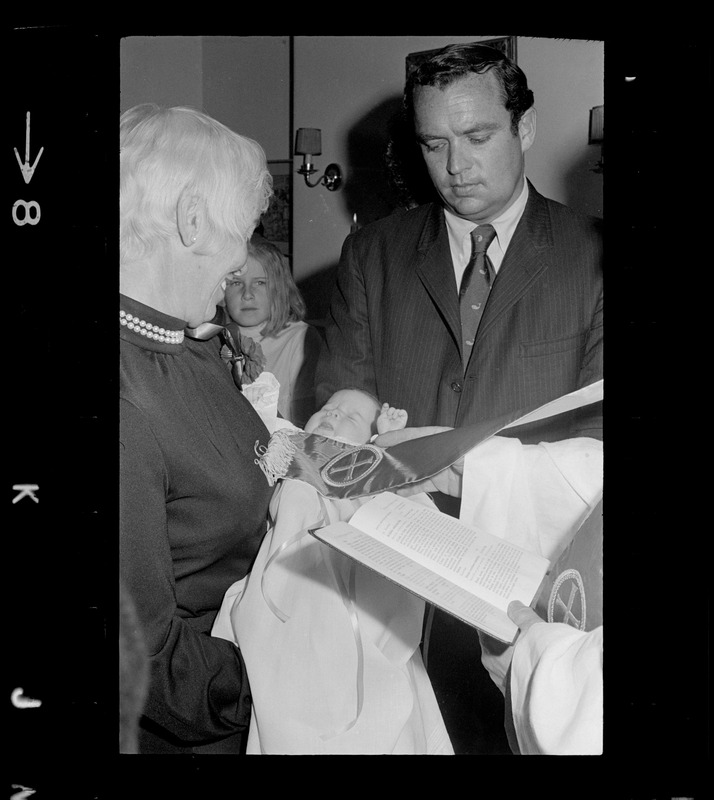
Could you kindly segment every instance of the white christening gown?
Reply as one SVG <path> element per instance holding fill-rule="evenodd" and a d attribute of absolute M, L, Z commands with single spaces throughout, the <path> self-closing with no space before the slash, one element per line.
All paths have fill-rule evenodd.
<path fill-rule="evenodd" d="M 454 754 L 419 648 L 425 602 L 315 539 L 306 529 L 321 525 L 325 512 L 331 521 L 348 520 L 363 501 L 323 499 L 313 487 L 298 480 L 285 480 L 276 490 L 271 505 L 271 525 L 249 576 L 229 588 L 211 633 L 238 643 L 246 663 L 253 701 L 247 754 Z M 432 503 L 425 494 L 421 502 Z"/>

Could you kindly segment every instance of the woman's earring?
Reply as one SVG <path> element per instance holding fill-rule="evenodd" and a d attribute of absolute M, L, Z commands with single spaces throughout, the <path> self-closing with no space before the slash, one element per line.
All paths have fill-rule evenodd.
<path fill-rule="evenodd" d="M 191 237 L 191 241 L 194 243 L 196 242 L 197 238 L 195 235 Z"/>

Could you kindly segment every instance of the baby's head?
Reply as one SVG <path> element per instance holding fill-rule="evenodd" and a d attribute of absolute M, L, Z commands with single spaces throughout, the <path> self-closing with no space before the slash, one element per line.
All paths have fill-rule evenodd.
<path fill-rule="evenodd" d="M 305 433 L 315 433 L 325 437 L 356 444 L 366 444 L 373 434 L 377 432 L 376 422 L 381 410 L 381 405 L 377 398 L 364 390 L 349 388 L 336 391 L 319 411 L 312 415 L 304 427 Z"/>

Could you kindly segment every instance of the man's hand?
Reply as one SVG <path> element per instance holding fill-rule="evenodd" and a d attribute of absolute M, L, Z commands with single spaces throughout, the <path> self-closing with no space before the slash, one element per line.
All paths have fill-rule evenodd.
<path fill-rule="evenodd" d="M 533 626 L 532 625 L 545 621 L 532 609 L 516 599 L 509 604 L 507 611 L 509 617 L 519 628 L 522 636 Z"/>

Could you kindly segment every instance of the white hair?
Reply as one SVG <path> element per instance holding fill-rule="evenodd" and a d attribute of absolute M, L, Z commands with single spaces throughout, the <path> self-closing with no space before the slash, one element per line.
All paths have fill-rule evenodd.
<path fill-rule="evenodd" d="M 127 263 L 150 255 L 158 243 L 166 240 L 177 231 L 177 203 L 184 192 L 196 193 L 206 204 L 209 249 L 217 253 L 231 240 L 247 240 L 268 204 L 272 193 L 272 178 L 266 167 L 265 153 L 258 143 L 233 131 L 205 114 L 187 107 L 161 108 L 154 104 L 143 104 L 130 109 L 121 116 L 120 127 L 120 261 Z"/>

